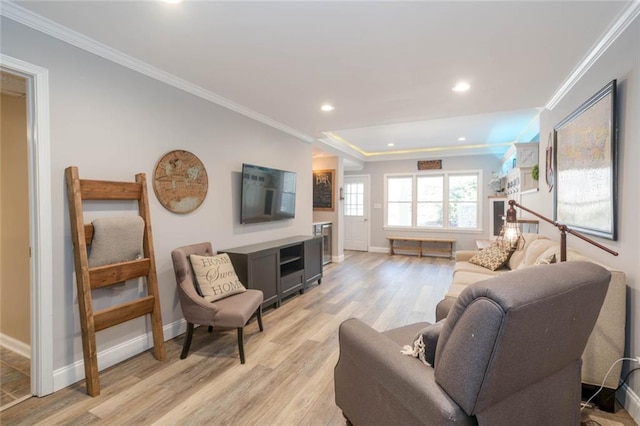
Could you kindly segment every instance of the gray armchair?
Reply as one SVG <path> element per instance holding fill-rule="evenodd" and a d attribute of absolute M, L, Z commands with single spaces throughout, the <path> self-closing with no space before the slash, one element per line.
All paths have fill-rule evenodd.
<path fill-rule="evenodd" d="M 585 262 L 569 262 L 533 267 L 503 275 L 471 285 L 460 295 L 447 318 L 433 325 L 427 323 L 415 324 L 380 333 L 356 319 L 346 320 L 339 329 L 340 357 L 334 371 L 336 402 L 346 418 L 355 425 L 388 424 L 412 424 L 445 425 L 451 424 L 530 425 L 550 424 L 579 425 L 581 355 L 597 318 L 607 291 L 610 273 L 597 265 Z M 426 341 L 426 354 L 435 353 L 431 368 L 415 358 L 400 353 L 401 347 L 412 343 L 418 334 L 429 337 Z"/>
<path fill-rule="evenodd" d="M 198 292 L 197 286 L 189 256 L 193 254 L 205 256 L 211 256 L 215 254 L 210 243 L 206 242 L 177 248 L 171 252 L 178 289 L 179 298 L 184 317 L 187 322 L 187 331 L 180 359 L 187 358 L 193 334 L 194 324 L 208 325 L 210 333 L 214 327 L 231 328 L 236 328 L 240 359 L 242 364 L 245 364 L 243 328 L 255 312 L 260 331 L 263 331 L 262 312 L 263 293 L 259 290 L 249 289 L 245 292 L 233 295 L 216 301 L 212 303 L 206 301 Z"/>

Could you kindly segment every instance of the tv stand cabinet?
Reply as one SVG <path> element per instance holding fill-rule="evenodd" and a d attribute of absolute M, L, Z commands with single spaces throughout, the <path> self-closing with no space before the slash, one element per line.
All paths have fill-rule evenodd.
<path fill-rule="evenodd" d="M 263 290 L 264 297 L 263 308 L 272 305 L 279 307 L 283 299 L 295 293 L 304 293 L 307 288 L 316 281 L 320 284 L 322 277 L 322 241 L 321 237 L 301 236 L 287 238 L 218 251 L 221 253 L 227 253 L 241 282 L 248 288 Z"/>

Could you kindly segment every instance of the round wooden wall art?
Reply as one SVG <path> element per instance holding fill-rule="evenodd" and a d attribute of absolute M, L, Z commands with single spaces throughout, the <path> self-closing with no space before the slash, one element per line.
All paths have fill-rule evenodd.
<path fill-rule="evenodd" d="M 193 153 L 182 150 L 174 150 L 163 156 L 158 163 L 154 171 L 153 180 L 154 191 L 160 203 L 167 209 L 175 213 L 183 214 L 191 212 L 198 208 L 205 199 L 208 189 L 208 177 L 203 163 Z"/>

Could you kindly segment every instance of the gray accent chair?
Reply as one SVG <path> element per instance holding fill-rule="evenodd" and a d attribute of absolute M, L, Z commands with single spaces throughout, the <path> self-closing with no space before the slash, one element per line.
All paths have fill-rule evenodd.
<path fill-rule="evenodd" d="M 185 359 L 188 354 L 193 334 L 194 324 L 209 326 L 209 332 L 213 331 L 213 327 L 228 328 L 236 328 L 240 359 L 241 363 L 245 364 L 243 329 L 255 312 L 260 331 L 263 332 L 262 311 L 263 294 L 261 290 L 249 289 L 245 292 L 229 296 L 211 303 L 206 301 L 199 292 L 189 256 L 193 254 L 204 256 L 211 256 L 215 254 L 210 243 L 205 242 L 177 248 L 171 252 L 177 284 L 180 303 L 184 317 L 187 322 L 187 330 L 182 352 L 180 358 Z"/>
<path fill-rule="evenodd" d="M 345 417 L 355 425 L 392 424 L 413 424 L 440 425 L 459 424 L 504 425 L 578 425 L 580 421 L 580 385 L 581 355 L 595 323 L 607 291 L 610 273 L 602 267 L 586 262 L 570 262 L 527 268 L 470 285 L 459 296 L 447 318 L 435 324 L 419 323 L 380 333 L 355 318 L 341 323 L 339 334 L 340 357 L 334 371 L 336 404 L 341 408 Z M 430 336 L 426 342 L 428 356 L 431 351 L 433 367 L 423 364 L 420 360 L 400 353 L 401 346 L 411 344 L 419 334 Z"/>

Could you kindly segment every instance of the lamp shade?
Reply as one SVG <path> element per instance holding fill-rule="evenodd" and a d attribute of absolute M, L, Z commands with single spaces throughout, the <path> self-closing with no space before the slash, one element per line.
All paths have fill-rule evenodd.
<path fill-rule="evenodd" d="M 501 230 L 500 234 L 497 238 L 497 244 L 506 249 L 513 250 L 520 250 L 524 247 L 525 241 L 519 226 L 517 219 L 517 213 L 512 204 L 510 206 L 506 213 L 505 221 Z"/>

